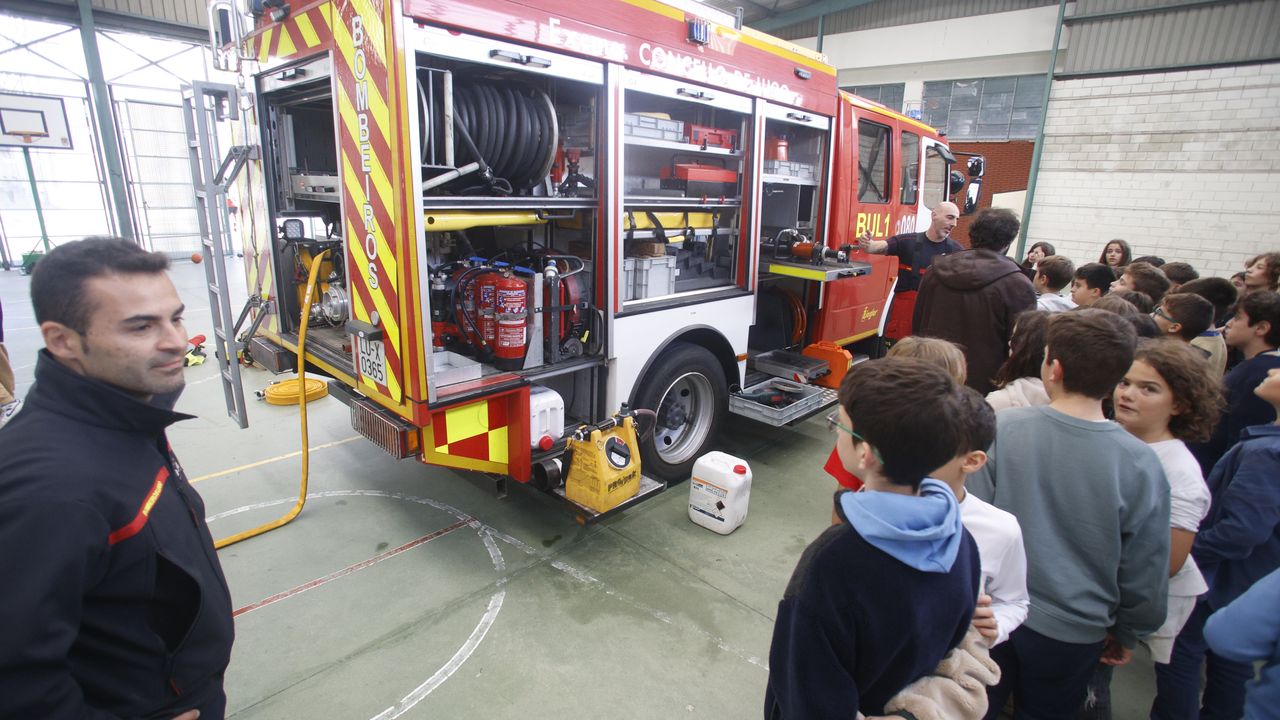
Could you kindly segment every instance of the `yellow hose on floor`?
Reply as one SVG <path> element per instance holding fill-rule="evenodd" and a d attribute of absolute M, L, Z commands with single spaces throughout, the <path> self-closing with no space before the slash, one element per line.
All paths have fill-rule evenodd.
<path fill-rule="evenodd" d="M 268 404 L 277 405 L 292 405 L 298 403 L 299 387 L 305 387 L 305 397 L 308 402 L 318 399 L 327 395 L 328 387 L 324 381 L 313 379 L 306 379 L 305 384 L 300 383 L 298 379 L 289 379 L 268 386 L 263 392 L 263 398 Z"/>
<path fill-rule="evenodd" d="M 312 260 L 301 312 L 301 322 L 297 350 L 298 377 L 294 389 L 299 407 L 302 445 L 301 456 L 302 468 L 298 500 L 289 512 L 275 520 L 260 526 L 214 541 L 215 548 L 219 549 L 252 537 L 260 535 L 285 525 L 298 516 L 305 504 L 308 486 L 309 466 L 309 445 L 306 403 L 310 398 L 310 387 L 305 377 L 305 344 L 311 304 L 321 264 L 329 250 L 317 254 Z M 308 392 L 296 392 L 297 387 L 307 388 Z"/>

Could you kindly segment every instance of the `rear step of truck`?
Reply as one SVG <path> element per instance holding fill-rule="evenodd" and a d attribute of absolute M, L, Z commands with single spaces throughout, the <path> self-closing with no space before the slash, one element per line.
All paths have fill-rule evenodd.
<path fill-rule="evenodd" d="M 562 500 L 574 515 L 577 522 L 581 525 L 590 525 L 622 512 L 650 498 L 667 489 L 666 483 L 641 475 L 640 488 L 636 495 L 608 510 L 603 512 L 599 512 L 568 499 L 564 485 L 557 487 L 552 491 L 555 496 Z"/>

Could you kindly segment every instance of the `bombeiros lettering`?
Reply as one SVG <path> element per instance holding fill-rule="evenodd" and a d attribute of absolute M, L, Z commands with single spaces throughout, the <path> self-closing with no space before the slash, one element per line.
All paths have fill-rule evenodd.
<path fill-rule="evenodd" d="M 363 45 L 366 37 L 362 15 L 356 14 L 351 17 L 350 28 L 353 48 L 352 69 L 355 85 L 355 103 L 358 132 L 357 138 L 363 178 L 365 200 L 361 209 L 365 230 L 363 246 L 368 262 L 367 281 L 370 289 L 377 290 L 379 286 L 377 271 L 377 244 L 375 212 L 371 199 L 372 184 L 371 179 L 372 170 L 369 116 L 368 68 Z"/>

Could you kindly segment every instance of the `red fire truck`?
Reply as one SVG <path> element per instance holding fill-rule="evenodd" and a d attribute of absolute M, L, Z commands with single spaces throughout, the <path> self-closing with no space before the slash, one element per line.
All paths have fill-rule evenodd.
<path fill-rule="evenodd" d="M 234 143 L 221 167 L 202 163 L 210 198 L 224 190 L 236 206 L 250 297 L 251 332 L 240 341 L 225 330 L 222 359 L 244 354 L 275 372 L 292 370 L 303 317 L 307 365 L 331 377 L 333 391 L 350 406 L 353 426 L 395 456 L 505 476 L 562 495 L 576 428 L 606 427 L 642 410 L 643 487 L 616 510 L 687 477 L 731 411 L 781 426 L 831 404 L 836 382 L 847 366 L 840 348 L 880 334 L 897 275 L 896 260 L 858 251 L 857 237 L 912 231 L 964 183 L 944 140 L 929 126 L 838 90 L 835 71 L 820 54 L 740 26 L 731 15 L 684 0 L 326 0 L 309 4 L 257 0 L 251 28 L 226 0 L 210 5 L 217 65 L 238 75 L 236 86 L 196 82 L 190 94 L 192 137 L 211 148 L 223 127 Z M 210 274 L 223 326 L 230 327 L 224 280 Z M 320 261 L 315 296 L 305 301 L 309 264 Z M 581 517 L 594 520 L 608 509 L 574 504 Z M 212 212 L 211 248 L 223 232 Z M 229 382 L 228 408 L 243 407 Z"/>

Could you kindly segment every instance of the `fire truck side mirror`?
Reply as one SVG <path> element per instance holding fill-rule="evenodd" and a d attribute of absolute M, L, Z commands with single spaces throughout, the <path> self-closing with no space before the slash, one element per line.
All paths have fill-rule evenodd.
<path fill-rule="evenodd" d="M 980 198 L 982 182 L 982 178 L 974 178 L 969 184 L 963 206 L 963 215 L 971 214 L 976 211 Z"/>
<path fill-rule="evenodd" d="M 967 164 L 968 174 L 970 178 L 979 178 L 983 177 L 985 170 L 985 159 L 981 156 L 975 156 L 968 159 Z"/>
<path fill-rule="evenodd" d="M 967 181 L 964 175 L 960 172 L 956 170 L 952 170 L 949 174 L 949 195 L 953 196 L 959 193 L 964 187 Z"/>

